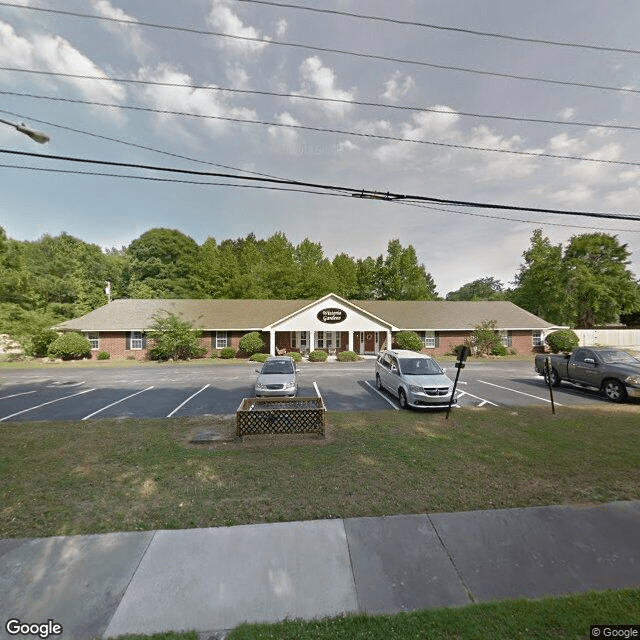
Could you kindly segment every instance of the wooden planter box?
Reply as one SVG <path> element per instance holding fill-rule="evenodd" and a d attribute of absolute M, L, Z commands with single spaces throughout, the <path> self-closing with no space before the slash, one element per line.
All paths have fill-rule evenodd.
<path fill-rule="evenodd" d="M 324 437 L 326 409 L 321 398 L 315 397 L 301 397 L 287 398 L 279 397 L 247 398 L 243 399 L 236 413 L 236 436 L 241 437 L 248 435 L 271 434 L 317 434 Z"/>

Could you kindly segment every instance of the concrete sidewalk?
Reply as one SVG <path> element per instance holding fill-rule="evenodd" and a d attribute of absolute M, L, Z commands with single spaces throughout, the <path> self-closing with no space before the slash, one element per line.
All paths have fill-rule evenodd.
<path fill-rule="evenodd" d="M 139 532 L 81 536 L 0 540 L 0 638 L 17 638 L 4 628 L 10 618 L 29 623 L 43 623 L 50 619 L 64 627 L 61 638 L 81 640 L 135 633 L 149 634 L 171 630 L 198 630 L 203 638 L 225 636 L 214 632 L 232 628 L 242 622 L 277 621 L 287 618 L 318 618 L 354 612 L 388 613 L 443 606 L 456 606 L 508 597 L 533 597 L 640 585 L 640 500 L 585 507 L 550 507 L 250 525 L 222 528 Z"/>

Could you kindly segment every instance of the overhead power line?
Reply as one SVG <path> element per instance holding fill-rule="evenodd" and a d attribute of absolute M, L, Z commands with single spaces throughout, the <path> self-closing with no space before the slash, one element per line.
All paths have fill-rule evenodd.
<path fill-rule="evenodd" d="M 454 71 L 501 78 L 563 86 L 569 86 L 611 91 L 631 93 L 640 93 L 640 89 L 562 80 L 557 80 L 533 76 L 513 74 L 459 66 L 441 64 L 424 61 L 393 57 L 361 52 L 277 40 L 269 38 L 262 38 L 236 35 L 227 33 L 168 25 L 67 11 L 0 1 L 0 6 L 64 15 L 72 17 L 104 21 L 132 26 L 152 28 L 226 38 L 269 45 L 288 47 L 323 53 L 330 53 L 366 59 L 383 61 L 448 71 Z"/>
<path fill-rule="evenodd" d="M 349 197 L 349 194 L 299 188 L 241 184 L 226 182 L 216 182 L 142 176 L 101 172 L 56 169 L 21 165 L 0 164 L 0 168 L 4 168 L 70 175 L 90 176 L 137 180 L 161 183 L 227 187 L 236 188 L 247 188 L 327 196 L 342 197 Z M 607 232 L 617 232 L 640 233 L 640 229 L 607 228 L 579 225 L 548 222 L 511 218 L 504 216 L 495 216 L 454 209 L 424 205 L 408 202 L 397 202 L 395 203 L 429 210 L 459 215 L 463 215 L 501 221 L 523 223 L 539 226 L 553 226 L 569 228 L 593 230 Z"/>
<path fill-rule="evenodd" d="M 339 193 L 365 199 L 374 199 L 391 201 L 426 202 L 435 204 L 460 206 L 476 208 L 515 211 L 528 211 L 536 213 L 589 217 L 640 222 L 640 215 L 616 214 L 598 212 L 574 211 L 556 209 L 477 202 L 427 196 L 404 194 L 393 192 L 373 191 L 351 187 L 310 182 L 249 176 L 242 176 L 235 174 L 208 172 L 151 165 L 129 163 L 28 152 L 5 149 L 0 149 L 0 153 L 18 156 L 38 158 L 50 160 L 137 169 L 189 175 L 222 178 L 264 184 L 273 184 L 307 188 Z"/>
<path fill-rule="evenodd" d="M 249 174 L 266 177 L 279 178 L 278 176 L 249 170 L 195 158 L 162 150 L 156 148 L 127 141 L 63 125 L 49 121 L 39 119 L 29 116 L 29 117 L 6 110 L 0 109 L 0 113 L 15 117 L 21 120 L 27 120 L 48 126 L 88 136 L 95 138 L 128 146 L 192 162 L 209 165 Z"/>
<path fill-rule="evenodd" d="M 640 131 L 640 126 L 622 124 L 618 125 L 612 124 L 578 121 L 559 120 L 518 116 L 491 114 L 454 110 L 432 107 L 415 106 L 376 102 L 323 97 L 304 94 L 243 89 L 206 85 L 178 83 L 169 82 L 76 74 L 0 66 L 0 70 L 23 73 L 87 80 L 169 87 L 232 93 L 243 95 L 254 95 L 303 100 L 332 104 L 340 104 L 354 106 L 362 106 L 404 111 L 432 113 L 486 119 L 541 124 L 621 130 Z M 55 99 L 43 96 L 7 91 L 0 91 L 0 95 L 8 95 L 49 99 Z M 65 98 L 55 98 L 61 100 Z"/>
<path fill-rule="evenodd" d="M 494 38 L 512 41 L 600 51 L 617 53 L 640 54 L 640 50 L 588 44 L 518 36 L 507 34 L 434 24 L 351 12 L 304 6 L 295 4 L 274 2 L 266 0 L 234 0 L 238 2 L 249 3 L 300 10 L 323 14 L 327 14 L 372 21 L 423 28 L 483 37 Z"/>
<path fill-rule="evenodd" d="M 505 154 L 528 157 L 555 159 L 628 166 L 640 166 L 640 162 L 582 156 L 564 155 L 533 151 L 523 151 L 452 143 L 363 132 L 305 125 L 227 116 L 218 116 L 145 107 L 107 103 L 49 96 L 40 96 L 32 94 L 20 94 L 24 97 L 37 98 L 68 103 L 76 103 L 108 108 L 156 113 L 163 115 L 170 115 L 236 123 L 248 124 L 308 131 L 322 133 L 329 133 L 367 139 L 374 139 L 400 143 L 419 144 L 452 149 Z M 11 92 L 0 92 L 0 94 L 11 94 Z"/>

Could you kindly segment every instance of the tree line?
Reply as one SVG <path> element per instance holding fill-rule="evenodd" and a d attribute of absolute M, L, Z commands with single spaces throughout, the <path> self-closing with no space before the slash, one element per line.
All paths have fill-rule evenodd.
<path fill-rule="evenodd" d="M 8 238 L 0 226 L 0 333 L 7 333 L 17 338 L 90 311 L 107 303 L 106 282 L 110 283 L 110 298 L 202 298 L 315 299 L 332 292 L 349 299 L 414 300 L 440 300 L 434 280 L 418 259 L 413 245 L 403 246 L 397 238 L 389 241 L 385 255 L 356 259 L 342 252 L 329 261 L 320 243 L 306 239 L 294 246 L 281 231 L 261 240 L 252 233 L 243 238 L 219 241 L 210 237 L 201 245 L 180 231 L 158 228 L 147 231 L 125 248 L 105 250 L 64 233 L 55 237 L 46 235 L 35 241 L 19 241 Z M 550 322 L 563 325 L 588 327 L 617 320 L 621 314 L 640 324 L 640 286 L 628 268 L 629 250 L 613 236 L 602 233 L 573 236 L 566 247 L 551 244 L 539 229 L 535 231 L 510 289 L 491 276 L 469 283 L 446 295 L 447 300 L 509 300 Z"/>

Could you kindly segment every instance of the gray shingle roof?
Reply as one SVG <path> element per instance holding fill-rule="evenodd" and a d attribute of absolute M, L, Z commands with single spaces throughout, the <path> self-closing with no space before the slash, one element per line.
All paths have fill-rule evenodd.
<path fill-rule="evenodd" d="M 144 330 L 150 327 L 155 316 L 164 312 L 173 313 L 203 330 L 259 330 L 303 308 L 314 301 L 306 300 L 231 300 L 119 299 L 99 308 L 80 318 L 67 321 L 59 325 L 60 329 L 84 331 L 121 331 Z M 551 324 L 509 302 L 397 301 L 351 301 L 354 305 L 388 322 L 399 329 L 418 330 L 468 330 L 485 320 L 497 320 L 497 329 L 551 329 Z"/>

